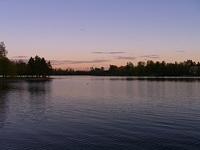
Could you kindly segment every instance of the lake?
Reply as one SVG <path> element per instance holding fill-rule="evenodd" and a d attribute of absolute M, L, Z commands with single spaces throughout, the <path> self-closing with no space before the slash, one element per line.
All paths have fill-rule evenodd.
<path fill-rule="evenodd" d="M 66 77 L 55 77 L 51 81 L 41 82 L 13 81 L 0 82 L 0 149 L 4 150 L 98 150 L 200 150 L 200 80 L 177 79 L 169 80 L 143 79 L 141 80 L 133 78 L 119 77 L 101 77 L 79 76 L 68 76 Z"/>

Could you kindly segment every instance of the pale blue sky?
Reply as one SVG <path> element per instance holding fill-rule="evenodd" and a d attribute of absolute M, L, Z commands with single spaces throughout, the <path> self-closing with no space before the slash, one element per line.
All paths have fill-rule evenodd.
<path fill-rule="evenodd" d="M 142 60 L 150 59 L 171 61 L 189 59 L 200 60 L 200 0 L 0 0 L 0 41 L 5 41 L 9 51 L 9 57 L 20 56 L 30 56 L 38 54 L 52 60 L 66 60 L 58 63 L 64 66 L 86 67 L 95 65 L 124 64 L 128 61 L 136 62 Z"/>

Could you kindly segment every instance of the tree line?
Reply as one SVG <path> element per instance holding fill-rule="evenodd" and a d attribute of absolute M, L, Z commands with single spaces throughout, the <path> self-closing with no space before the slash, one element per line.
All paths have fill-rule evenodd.
<path fill-rule="evenodd" d="M 94 75 L 99 75 L 118 76 L 200 76 L 200 62 L 197 62 L 197 63 L 191 60 L 188 60 L 183 62 L 177 63 L 179 62 L 171 63 L 167 63 L 164 61 L 161 62 L 157 61 L 155 62 L 151 60 L 150 60 L 146 62 L 138 62 L 138 64 L 134 66 L 134 64 L 130 62 L 127 63 L 127 65 L 118 67 L 119 66 L 111 65 L 110 66 L 108 70 L 105 70 L 103 67 L 99 68 L 92 68 L 91 70 L 91 74 Z"/>
<path fill-rule="evenodd" d="M 93 68 L 93 67 L 88 71 L 76 71 L 72 69 L 65 69 L 67 70 L 61 69 L 53 69 L 52 71 L 52 75 L 85 75 L 104 76 L 200 76 L 200 62 L 195 62 L 191 60 L 188 60 L 183 62 L 177 63 L 179 62 L 171 63 L 167 63 L 164 61 L 161 62 L 157 61 L 155 62 L 151 60 L 150 60 L 146 62 L 140 62 L 136 65 L 135 66 L 132 62 L 128 62 L 125 66 L 122 66 L 110 65 L 108 69 L 106 69 L 103 67 L 97 68 Z"/>
<path fill-rule="evenodd" d="M 46 77 L 50 75 L 52 70 L 52 67 L 50 61 L 46 61 L 45 58 L 42 58 L 38 56 L 32 57 L 29 59 L 27 63 L 26 63 L 23 61 L 12 61 L 7 58 L 7 51 L 4 42 L 0 42 L 0 76 L 5 77 L 12 77 L 16 76 L 21 77 Z"/>

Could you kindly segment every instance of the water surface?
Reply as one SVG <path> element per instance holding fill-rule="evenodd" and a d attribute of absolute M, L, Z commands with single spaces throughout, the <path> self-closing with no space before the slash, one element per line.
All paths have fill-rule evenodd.
<path fill-rule="evenodd" d="M 9 82 L 0 82 L 0 149 L 5 150 L 101 150 L 103 149 L 108 150 L 181 150 L 199 150 L 200 146 L 200 81 L 196 80 L 141 80 L 129 78 L 111 77 L 84 77 L 76 76 L 72 77 L 57 77 L 51 81 L 45 82 L 27 82 L 23 81 Z"/>

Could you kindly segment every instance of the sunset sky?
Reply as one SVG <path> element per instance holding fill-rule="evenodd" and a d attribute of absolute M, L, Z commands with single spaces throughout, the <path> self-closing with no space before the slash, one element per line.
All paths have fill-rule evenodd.
<path fill-rule="evenodd" d="M 18 59 L 26 59 L 37 54 L 51 60 L 55 67 L 69 67 L 86 69 L 92 66 L 107 66 L 110 64 L 123 65 L 130 61 L 135 63 L 139 61 L 150 60 L 180 61 L 188 59 L 192 59 L 200 62 L 200 0 L 0 0 L 0 41 L 5 41 L 9 54 L 9 58 Z"/>

